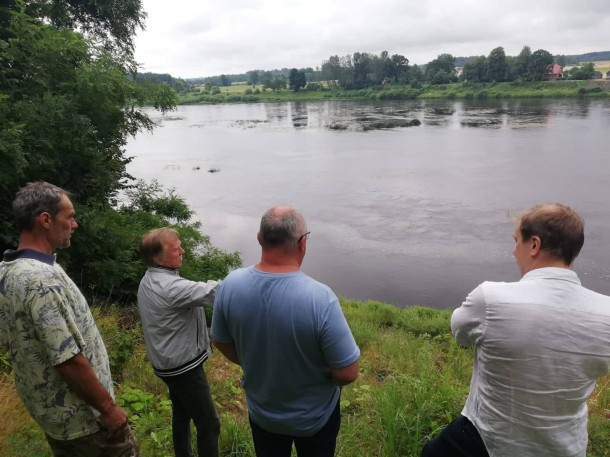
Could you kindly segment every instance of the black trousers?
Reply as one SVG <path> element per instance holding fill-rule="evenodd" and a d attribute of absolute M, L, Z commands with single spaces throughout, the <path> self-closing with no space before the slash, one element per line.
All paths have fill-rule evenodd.
<path fill-rule="evenodd" d="M 490 457 L 481 438 L 475 426 L 464 416 L 460 416 L 446 427 L 437 438 L 426 443 L 421 452 L 420 457 Z"/>
<path fill-rule="evenodd" d="M 191 419 L 196 427 L 197 435 L 197 451 L 199 457 L 219 457 L 218 442 L 220 431 L 220 422 L 212 398 L 208 382 L 202 364 L 195 368 L 181 375 L 161 378 L 168 386 L 172 407 L 172 432 L 175 457 L 193 457 L 190 426 Z"/>
<path fill-rule="evenodd" d="M 306 437 L 299 437 L 272 433 L 263 429 L 250 420 L 255 451 L 257 457 L 290 457 L 293 444 L 294 443 L 298 457 L 333 457 L 335 452 L 337 436 L 340 428 L 341 419 L 340 410 L 340 401 L 338 401 L 329 419 L 322 429 L 312 436 Z"/>

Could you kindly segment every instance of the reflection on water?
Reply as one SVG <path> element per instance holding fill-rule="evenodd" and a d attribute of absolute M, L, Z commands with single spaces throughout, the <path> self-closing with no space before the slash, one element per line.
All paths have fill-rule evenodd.
<path fill-rule="evenodd" d="M 139 179 L 156 179 L 185 198 L 203 222 L 203 229 L 221 249 L 241 251 L 246 265 L 256 262 L 260 253 L 255 236 L 262 213 L 274 204 L 289 203 L 303 211 L 312 232 L 303 270 L 334 288 L 342 296 L 359 299 L 374 299 L 402 305 L 419 304 L 441 307 L 457 307 L 466 294 L 483 280 L 518 280 L 518 271 L 512 258 L 512 228 L 518 211 L 540 202 L 559 201 L 576 207 L 586 220 L 586 242 L 576 267 L 585 285 L 610 295 L 610 213 L 607 209 L 607 196 L 610 192 L 610 156 L 607 152 L 607 132 L 610 121 L 610 101 L 568 100 L 501 100 L 419 101 L 334 101 L 180 107 L 170 118 L 157 117 L 162 126 L 152 134 L 142 133 L 128 145 L 127 154 L 135 157 L 127 170 Z"/>
<path fill-rule="evenodd" d="M 544 127 L 557 113 L 564 117 L 587 117 L 591 101 L 585 100 L 577 100 L 553 102 L 534 100 L 506 101 L 467 100 L 449 102 L 445 101 L 373 102 L 336 101 L 323 103 L 304 102 L 276 103 L 262 104 L 263 109 L 255 110 L 259 117 L 249 117 L 227 120 L 211 119 L 204 123 L 190 124 L 199 128 L 214 124 L 242 129 L 262 128 L 275 130 L 285 128 L 290 126 L 295 129 L 325 129 L 339 131 L 358 131 L 381 130 L 421 126 L 447 126 L 469 128 L 500 128 L 523 129 Z M 158 119 L 164 122 L 183 120 L 178 115 Z"/>

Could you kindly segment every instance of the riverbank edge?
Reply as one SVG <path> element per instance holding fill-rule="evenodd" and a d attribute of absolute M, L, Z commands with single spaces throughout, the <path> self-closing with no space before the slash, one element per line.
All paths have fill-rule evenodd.
<path fill-rule="evenodd" d="M 341 407 L 343 416 L 337 451 L 337 457 L 370 457 L 417 456 L 424 442 L 436 434 L 460 412 L 468 393 L 473 359 L 473 350 L 459 348 L 450 333 L 450 311 L 418 306 L 402 308 L 375 301 L 358 301 L 341 298 L 341 306 L 361 351 L 360 375 L 358 381 L 342 390 Z M 147 457 L 161 457 L 171 454 L 171 408 L 164 383 L 155 376 L 147 360 L 137 308 L 105 305 L 93 307 L 94 316 L 108 350 L 118 402 L 128 411 L 131 423 Z M 215 351 L 205 366 L 216 406 L 222 421 L 220 444 L 221 455 L 252 457 L 254 453 L 248 423 L 245 397 L 240 385 L 241 370 Z M 5 373 L 0 376 L 0 417 L 6 418 L 0 424 L 0 456 L 23 457 L 34 455 L 41 457 L 51 456 L 42 433 L 29 417 L 15 394 L 11 376 Z M 606 416 L 610 411 L 610 375 L 600 381 L 589 403 L 589 442 L 588 457 L 607 457 L 606 451 L 610 448 L 610 429 Z"/>
<path fill-rule="evenodd" d="M 303 102 L 327 100 L 463 100 L 507 99 L 560 98 L 582 98 L 597 99 L 610 97 L 610 80 L 590 80 L 588 81 L 556 81 L 489 83 L 457 83 L 442 85 L 425 85 L 420 87 L 402 86 L 393 86 L 352 90 L 323 90 L 313 91 L 303 90 L 296 92 L 285 90 L 275 91 L 267 90 L 254 94 L 250 86 L 231 86 L 231 90 L 226 89 L 219 94 L 191 93 L 179 96 L 178 105 L 238 103 L 250 103 Z"/>

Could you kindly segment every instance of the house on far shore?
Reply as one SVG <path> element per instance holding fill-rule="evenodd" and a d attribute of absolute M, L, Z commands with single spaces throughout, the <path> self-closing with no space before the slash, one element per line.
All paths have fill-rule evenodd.
<path fill-rule="evenodd" d="M 608 71 L 605 76 L 606 79 L 609 80 L 610 80 L 610 71 Z"/>
<path fill-rule="evenodd" d="M 593 79 L 601 79 L 603 78 L 603 74 L 599 71 L 594 71 L 593 75 Z"/>
<path fill-rule="evenodd" d="M 556 64 L 551 64 L 553 65 L 549 65 L 548 70 L 546 77 L 547 80 L 552 81 L 556 80 L 560 77 L 562 76 L 562 68 L 560 65 Z"/>

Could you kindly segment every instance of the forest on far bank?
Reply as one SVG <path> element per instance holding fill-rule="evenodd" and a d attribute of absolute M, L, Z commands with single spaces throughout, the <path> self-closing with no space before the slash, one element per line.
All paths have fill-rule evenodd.
<path fill-rule="evenodd" d="M 212 89 L 244 84 L 271 90 L 289 89 L 295 92 L 304 89 L 314 90 L 322 88 L 349 90 L 393 85 L 447 84 L 457 82 L 484 83 L 488 82 L 541 81 L 548 79 L 552 73 L 554 64 L 559 65 L 563 71 L 550 78 L 562 80 L 584 80 L 604 78 L 610 69 L 610 51 L 594 52 L 577 55 L 551 55 L 548 51 L 541 49 L 532 52 L 530 46 L 524 46 L 519 56 L 507 56 L 502 47 L 495 48 L 486 56 L 454 57 L 450 54 L 441 54 L 435 59 L 424 65 L 411 65 L 408 58 L 399 54 L 390 54 L 386 51 L 376 54 L 360 52 L 344 56 L 331 56 L 315 68 L 286 68 L 270 70 L 253 70 L 240 74 L 227 74 L 205 77 L 184 79 L 167 74 L 139 73 L 137 79 L 167 84 L 181 94 L 203 89 L 213 95 Z"/>

